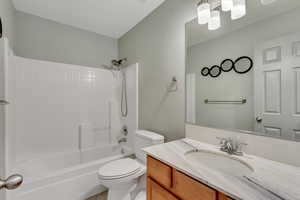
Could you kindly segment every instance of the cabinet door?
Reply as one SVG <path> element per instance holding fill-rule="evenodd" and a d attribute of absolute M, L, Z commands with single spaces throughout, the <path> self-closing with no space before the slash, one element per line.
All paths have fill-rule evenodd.
<path fill-rule="evenodd" d="M 178 199 L 162 187 L 149 178 L 148 177 L 147 184 L 147 200 L 180 200 Z"/>
<path fill-rule="evenodd" d="M 180 172 L 176 170 L 175 169 L 174 176 L 174 188 L 173 190 L 175 194 L 179 197 L 184 200 L 216 200 L 217 198 L 217 191 L 195 180 Z"/>
<path fill-rule="evenodd" d="M 218 200 L 233 200 L 229 197 L 228 197 L 225 195 L 221 193 L 219 193 L 218 196 Z"/>
<path fill-rule="evenodd" d="M 167 189 L 171 189 L 172 185 L 172 168 L 169 166 L 149 156 L 147 158 L 147 172 L 149 177 L 150 177 L 158 183 L 163 186 Z"/>

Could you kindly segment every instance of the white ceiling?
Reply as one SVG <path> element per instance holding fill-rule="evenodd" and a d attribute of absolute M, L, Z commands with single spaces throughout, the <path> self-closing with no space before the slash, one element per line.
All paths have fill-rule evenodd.
<path fill-rule="evenodd" d="M 73 26 L 79 28 L 115 38 L 119 38 L 142 20 L 165 1 L 163 0 L 13 0 L 15 6 L 17 10 L 35 15 L 64 24 Z"/>

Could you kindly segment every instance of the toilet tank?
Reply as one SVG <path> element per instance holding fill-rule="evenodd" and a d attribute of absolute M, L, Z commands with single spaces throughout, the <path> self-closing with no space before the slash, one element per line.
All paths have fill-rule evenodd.
<path fill-rule="evenodd" d="M 146 153 L 143 152 L 142 149 L 147 147 L 159 144 L 163 144 L 164 142 L 164 136 L 158 134 L 153 132 L 142 130 L 137 130 L 135 136 L 135 154 L 138 160 L 143 161 L 141 162 L 146 163 Z"/>

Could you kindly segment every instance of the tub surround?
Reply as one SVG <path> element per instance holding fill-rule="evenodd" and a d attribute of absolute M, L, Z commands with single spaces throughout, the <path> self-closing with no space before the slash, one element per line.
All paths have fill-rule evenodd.
<path fill-rule="evenodd" d="M 246 163 L 253 168 L 254 172 L 248 176 L 254 183 L 246 179 L 227 175 L 223 173 L 211 170 L 203 166 L 203 168 L 198 165 L 195 167 L 188 162 L 185 156 L 188 153 L 194 150 L 193 147 L 196 147 L 198 150 L 207 151 L 218 153 L 224 153 L 219 150 L 219 147 L 190 139 L 184 139 L 143 149 L 147 154 L 174 168 L 204 184 L 235 199 L 251 200 L 256 199 L 273 200 L 277 199 L 296 200 L 300 200 L 300 191 L 299 187 L 300 183 L 300 168 L 251 155 L 246 154 L 238 157 L 232 156 Z"/>

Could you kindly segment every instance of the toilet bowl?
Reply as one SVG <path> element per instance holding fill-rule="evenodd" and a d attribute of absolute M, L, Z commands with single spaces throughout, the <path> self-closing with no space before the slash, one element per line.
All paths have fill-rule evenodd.
<path fill-rule="evenodd" d="M 146 191 L 145 193 L 146 185 L 146 154 L 142 150 L 142 148 L 158 144 L 162 144 L 164 141 L 164 137 L 155 133 L 147 131 L 138 130 L 135 135 L 135 152 L 137 159 L 126 158 L 117 160 L 111 162 L 106 164 L 100 168 L 98 172 L 98 176 L 100 183 L 108 188 L 108 200 L 146 200 Z"/>

